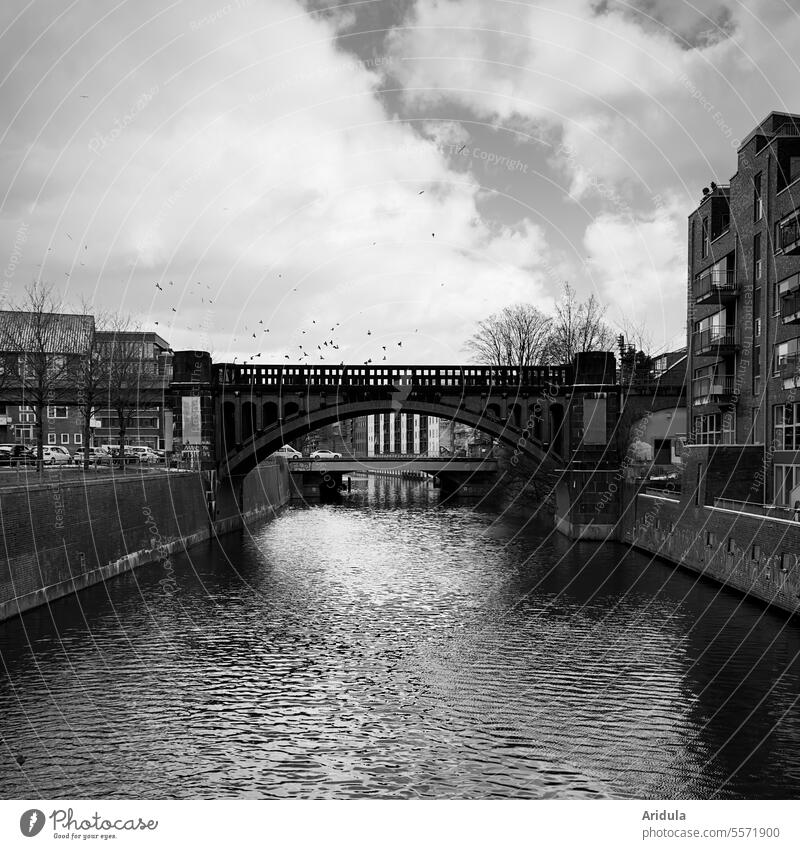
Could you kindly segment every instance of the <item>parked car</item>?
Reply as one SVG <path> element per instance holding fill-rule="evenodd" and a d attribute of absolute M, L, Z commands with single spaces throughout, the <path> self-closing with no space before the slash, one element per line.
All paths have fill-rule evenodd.
<path fill-rule="evenodd" d="M 47 465 L 66 465 L 72 463 L 72 456 L 66 447 L 58 445 L 45 445 L 43 448 L 43 462 Z"/>
<path fill-rule="evenodd" d="M 148 446 L 131 446 L 126 449 L 126 455 L 130 450 L 130 453 L 136 456 L 139 462 L 144 463 L 157 463 L 160 459 L 157 453 L 153 449 Z"/>
<path fill-rule="evenodd" d="M 104 445 L 99 448 L 109 454 L 112 460 L 118 460 L 120 457 L 120 447 L 117 445 Z M 137 456 L 131 452 L 131 447 L 126 445 L 124 449 L 124 462 L 127 464 L 136 463 L 138 460 Z"/>
<path fill-rule="evenodd" d="M 312 459 L 321 459 L 326 460 L 333 459 L 337 459 L 341 458 L 341 454 L 327 449 L 321 449 L 316 451 L 315 451 L 310 455 Z"/>
<path fill-rule="evenodd" d="M 110 463 L 112 459 L 111 454 L 96 447 L 90 447 L 88 450 L 90 464 L 103 463 Z M 87 449 L 81 447 L 76 450 L 73 456 L 73 463 L 82 465 L 84 461 L 84 456 Z"/>
<path fill-rule="evenodd" d="M 0 466 L 27 466 L 37 464 L 36 455 L 25 446 L 17 444 L 8 444 L 4 445 L 0 445 Z"/>
<path fill-rule="evenodd" d="M 302 453 L 288 444 L 283 446 L 272 454 L 273 457 L 283 457 L 287 459 L 295 459 L 302 458 Z"/>

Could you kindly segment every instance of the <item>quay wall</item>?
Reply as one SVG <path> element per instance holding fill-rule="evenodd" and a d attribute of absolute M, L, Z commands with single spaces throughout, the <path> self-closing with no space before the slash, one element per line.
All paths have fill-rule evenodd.
<path fill-rule="evenodd" d="M 42 483 L 0 487 L 0 621 L 146 564 L 167 564 L 170 557 L 213 537 L 242 527 L 245 523 L 273 516 L 289 499 L 289 486 L 285 463 L 259 465 L 244 481 L 242 511 L 212 522 L 208 508 L 210 477 L 202 472 L 128 474 L 98 479 L 55 479 Z"/>
<path fill-rule="evenodd" d="M 681 493 L 673 495 L 642 492 L 637 484 L 627 481 L 623 494 L 623 511 L 618 527 L 618 539 L 633 546 L 789 613 L 800 613 L 800 523 L 794 521 L 792 515 L 761 515 L 755 501 L 720 500 L 732 494 L 732 488 L 739 487 L 738 495 L 745 495 L 752 487 L 753 478 L 742 474 L 729 464 L 726 476 L 718 481 L 709 473 L 708 454 L 706 449 L 691 452 L 684 470 Z"/>

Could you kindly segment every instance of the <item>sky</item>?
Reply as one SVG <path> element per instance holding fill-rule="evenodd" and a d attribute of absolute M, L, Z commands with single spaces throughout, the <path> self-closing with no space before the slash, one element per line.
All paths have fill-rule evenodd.
<path fill-rule="evenodd" d="M 736 168 L 737 143 L 772 110 L 799 111 L 797 50 L 800 14 L 784 1 L 616 0 L 357 0 L 250 0 L 174 2 L 5 2 L 0 13 L 0 309 L 19 302 L 34 279 L 50 285 L 68 309 L 86 301 L 100 313 L 122 312 L 180 349 L 210 350 L 216 361 L 345 363 L 454 363 L 468 361 L 464 344 L 480 319 L 521 301 L 550 312 L 566 280 L 582 298 L 597 295 L 614 330 L 639 331 L 654 352 L 680 347 L 685 339 L 687 218 L 711 180 L 726 184 Z"/>

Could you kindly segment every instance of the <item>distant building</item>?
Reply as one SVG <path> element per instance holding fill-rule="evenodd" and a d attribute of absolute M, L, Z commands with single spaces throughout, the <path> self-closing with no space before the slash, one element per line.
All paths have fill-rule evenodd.
<path fill-rule="evenodd" d="M 53 313 L 33 313 L 22 311 L 0 311 L 0 443 L 17 443 L 32 446 L 36 443 L 34 406 L 25 403 L 25 388 L 16 377 L 20 374 L 30 374 L 31 360 L 40 354 L 52 359 L 58 369 L 68 369 L 71 361 L 78 361 L 89 353 L 95 331 L 94 318 L 88 315 Z M 43 444 L 62 445 L 73 451 L 83 442 L 82 418 L 78 408 L 57 402 L 48 406 L 43 423 Z"/>
<path fill-rule="evenodd" d="M 800 402 L 796 399 L 800 369 L 800 131 L 800 115 L 773 112 L 747 135 L 738 151 L 737 169 L 728 185 L 709 184 L 697 209 L 689 217 L 689 398 L 692 441 L 697 444 L 753 444 L 771 447 L 765 455 L 763 500 L 783 505 L 793 503 L 800 493 Z"/>
<path fill-rule="evenodd" d="M 147 386 L 141 390 L 141 405 L 133 411 L 125 436 L 126 444 L 147 446 L 153 448 L 165 448 L 165 434 L 172 431 L 172 414 L 165 406 L 164 395 L 172 378 L 172 352 L 168 342 L 157 333 L 144 331 L 99 331 L 94 335 L 99 346 L 106 346 L 112 351 L 115 343 L 124 342 L 126 354 L 135 356 L 138 364 L 136 370 Z M 112 408 L 102 406 L 94 413 L 98 423 L 93 435 L 94 445 L 117 444 L 119 440 L 119 428 L 116 413 Z"/>
<path fill-rule="evenodd" d="M 393 454 L 412 454 L 426 456 L 439 456 L 439 419 L 419 414 L 389 413 L 361 417 L 353 420 L 353 432 L 352 443 L 354 456 L 375 456 Z"/>

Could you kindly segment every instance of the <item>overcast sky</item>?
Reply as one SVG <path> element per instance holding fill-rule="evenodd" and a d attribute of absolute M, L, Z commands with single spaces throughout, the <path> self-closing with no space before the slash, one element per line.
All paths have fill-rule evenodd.
<path fill-rule="evenodd" d="M 519 300 L 550 310 L 563 280 L 607 303 L 610 324 L 646 322 L 655 349 L 684 343 L 687 217 L 711 179 L 725 183 L 736 168 L 736 143 L 771 110 L 800 111 L 797 56 L 800 18 L 788 1 L 759 0 L 737 3 L 670 0 L 551 0 L 362 0 L 352 3 L 251 0 L 196 2 L 3 2 L 0 6 L 0 252 L 3 305 L 16 301 L 33 278 L 52 284 L 72 304 L 85 295 L 101 309 L 123 310 L 162 334 L 175 348 L 211 349 L 216 360 L 262 354 L 255 362 L 300 360 L 302 346 L 314 362 L 459 362 L 475 321 Z"/>

